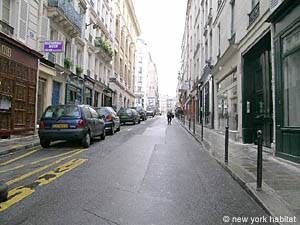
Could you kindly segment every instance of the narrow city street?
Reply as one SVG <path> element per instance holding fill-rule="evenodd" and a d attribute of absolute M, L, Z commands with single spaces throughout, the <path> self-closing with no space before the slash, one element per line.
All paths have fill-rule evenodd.
<path fill-rule="evenodd" d="M 22 151 L 0 158 L 0 177 L 9 185 L 10 191 L 9 201 L 0 204 L 0 225 L 81 225 L 85 224 L 130 225 L 185 225 L 194 224 L 205 225 L 226 224 L 226 217 L 252 217 L 267 216 L 267 214 L 229 174 L 183 129 L 177 121 L 173 121 L 172 125 L 168 125 L 165 116 L 153 118 L 134 126 L 130 125 L 122 126 L 121 131 L 112 136 L 107 136 L 104 141 L 96 140 L 89 149 L 84 149 L 77 143 L 68 143 L 62 142 L 52 144 L 50 148 L 43 149 L 39 147 Z M 248 221 L 242 224 L 252 224 Z"/>

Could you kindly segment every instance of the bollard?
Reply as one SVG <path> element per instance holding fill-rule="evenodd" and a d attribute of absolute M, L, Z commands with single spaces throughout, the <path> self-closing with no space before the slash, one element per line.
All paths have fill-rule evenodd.
<path fill-rule="evenodd" d="M 195 130 L 196 120 L 194 116 L 193 123 L 193 132 L 195 135 Z"/>
<path fill-rule="evenodd" d="M 259 130 L 257 132 L 257 145 L 258 143 L 257 152 L 257 191 L 261 191 L 262 187 L 262 147 L 263 141 L 262 132 L 263 131 Z"/>
<path fill-rule="evenodd" d="M 4 182 L 3 184 L 0 180 L 0 202 L 3 202 L 7 200 L 8 196 L 8 187 Z"/>
<path fill-rule="evenodd" d="M 204 137 L 203 129 L 204 131 L 203 124 L 203 120 L 202 118 L 201 125 L 201 141 L 203 141 L 203 135 Z"/>
<path fill-rule="evenodd" d="M 225 163 L 227 166 L 228 162 L 228 152 L 229 138 L 229 127 L 230 126 L 226 125 L 225 130 Z"/>

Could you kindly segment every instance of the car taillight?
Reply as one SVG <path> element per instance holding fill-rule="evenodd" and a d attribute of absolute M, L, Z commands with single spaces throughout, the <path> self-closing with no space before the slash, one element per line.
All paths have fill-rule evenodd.
<path fill-rule="evenodd" d="M 40 129 L 44 129 L 45 127 L 45 123 L 42 121 L 40 121 L 39 126 Z"/>
<path fill-rule="evenodd" d="M 113 119 L 112 114 L 111 116 L 110 114 L 106 116 L 105 119 L 107 121 L 112 121 Z"/>
<path fill-rule="evenodd" d="M 83 128 L 87 125 L 87 121 L 82 119 L 80 119 L 77 124 L 76 128 Z"/>

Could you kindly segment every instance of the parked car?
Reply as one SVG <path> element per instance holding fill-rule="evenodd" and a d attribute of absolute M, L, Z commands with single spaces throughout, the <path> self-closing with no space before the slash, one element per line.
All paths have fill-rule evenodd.
<path fill-rule="evenodd" d="M 140 116 L 140 120 L 144 121 L 147 120 L 147 113 L 145 109 L 141 106 L 136 106 L 138 107 L 132 107 L 132 109 L 134 109 L 138 112 Z"/>
<path fill-rule="evenodd" d="M 120 119 L 116 112 L 115 111 L 112 107 L 98 107 L 100 108 L 95 108 L 95 109 L 101 117 L 103 117 L 105 124 L 105 130 L 109 132 L 112 136 L 115 132 L 116 131 L 120 131 Z"/>
<path fill-rule="evenodd" d="M 136 110 L 128 108 L 123 108 L 125 109 L 120 109 L 118 113 L 118 115 L 120 118 L 120 122 L 124 124 L 128 122 L 132 122 L 133 124 L 140 123 L 140 116 Z"/>
<path fill-rule="evenodd" d="M 102 141 L 105 139 L 105 126 L 104 121 L 95 110 L 91 107 L 87 105 L 58 105 L 56 106 L 50 106 L 46 109 L 41 118 L 38 132 L 41 146 L 45 148 L 50 146 L 51 141 L 64 140 L 81 140 L 81 142 L 84 147 L 88 147 L 91 143 L 92 139 L 100 135 Z"/>
<path fill-rule="evenodd" d="M 155 111 L 151 109 L 148 109 L 146 112 L 146 114 L 149 118 L 150 116 L 153 117 L 155 116 Z"/>

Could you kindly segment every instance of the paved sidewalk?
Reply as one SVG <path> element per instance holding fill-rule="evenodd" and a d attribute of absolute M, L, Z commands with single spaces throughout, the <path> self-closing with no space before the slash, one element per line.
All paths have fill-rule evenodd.
<path fill-rule="evenodd" d="M 0 139 L 0 156 L 2 155 L 11 153 L 17 151 L 33 147 L 39 145 L 39 139 L 37 135 L 32 135 L 28 136 L 13 136 L 9 139 Z"/>
<path fill-rule="evenodd" d="M 296 217 L 296 223 L 284 222 L 279 222 L 279 224 L 300 224 L 300 165 L 287 162 L 278 158 L 267 152 L 263 152 L 263 190 L 259 192 L 256 189 L 256 174 L 257 150 L 251 146 L 231 141 L 229 143 L 229 161 L 228 166 L 224 164 L 224 135 L 218 133 L 209 129 L 205 129 L 204 142 L 201 142 L 200 131 L 201 127 L 196 124 L 195 134 L 193 134 L 193 126 L 189 131 L 188 122 L 184 125 L 178 120 L 176 121 L 179 123 L 203 145 L 219 163 L 226 170 L 248 191 L 250 195 L 262 205 L 272 216 L 281 217 L 287 216 L 292 217 Z"/>

